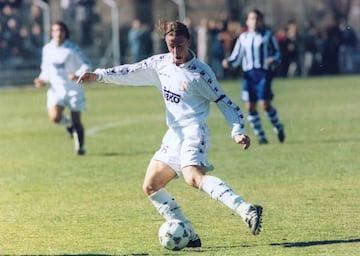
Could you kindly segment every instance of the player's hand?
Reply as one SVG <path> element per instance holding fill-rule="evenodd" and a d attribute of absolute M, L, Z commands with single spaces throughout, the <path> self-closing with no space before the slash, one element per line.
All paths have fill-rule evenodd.
<path fill-rule="evenodd" d="M 239 134 L 241 135 L 235 135 L 234 138 L 236 142 L 236 143 L 241 144 L 243 145 L 243 149 L 245 150 L 249 148 L 251 143 L 250 137 L 244 134 Z"/>
<path fill-rule="evenodd" d="M 222 62 L 222 64 L 223 68 L 228 69 L 229 67 L 229 63 L 227 59 L 223 59 Z"/>
<path fill-rule="evenodd" d="M 69 73 L 68 78 L 69 80 L 73 81 L 77 81 L 78 77 L 73 73 Z"/>
<path fill-rule="evenodd" d="M 273 64 L 274 60 L 273 62 L 273 58 L 269 57 L 269 59 L 268 57 L 266 61 L 269 66 Z"/>
<path fill-rule="evenodd" d="M 98 75 L 96 73 L 92 72 L 85 72 L 81 75 L 80 76 L 77 81 L 78 84 L 85 82 L 90 82 L 97 81 L 98 79 Z"/>
<path fill-rule="evenodd" d="M 36 88 L 40 88 L 44 86 L 45 84 L 45 83 L 42 79 L 38 78 L 35 78 L 34 80 L 34 84 Z"/>

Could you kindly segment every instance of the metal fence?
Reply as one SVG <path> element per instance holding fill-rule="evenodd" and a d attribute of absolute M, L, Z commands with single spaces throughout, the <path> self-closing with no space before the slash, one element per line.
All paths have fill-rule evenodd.
<path fill-rule="evenodd" d="M 298 1 L 286 0 L 200 0 L 196 1 L 178 0 L 151 0 L 151 13 L 147 13 L 148 9 L 137 6 L 143 1 L 123 0 L 97 0 L 89 1 L 92 13 L 88 13 L 84 5 L 82 9 L 71 6 L 62 6 L 62 1 L 22 0 L 22 4 L 14 14 L 14 20 L 19 19 L 18 30 L 20 35 L 17 42 L 9 45 L 16 45 L 20 42 L 27 49 L 23 50 L 7 50 L 3 48 L 4 34 L 4 25 L 0 27 L 1 36 L 0 51 L 0 86 L 31 84 L 34 77 L 40 72 L 41 48 L 50 38 L 49 33 L 50 24 L 53 20 L 62 19 L 69 23 L 73 35 L 71 39 L 80 45 L 95 67 L 111 66 L 131 61 L 131 57 L 129 51 L 128 32 L 134 19 L 147 20 L 152 20 L 156 21 L 161 18 L 182 20 L 186 17 L 190 17 L 195 32 L 203 18 L 211 19 L 224 18 L 231 16 L 237 16 L 242 25 L 244 25 L 243 19 L 248 10 L 256 7 L 265 12 L 266 21 L 275 31 L 281 27 L 285 27 L 288 20 L 294 18 L 298 23 L 299 32 L 303 32 L 307 17 L 312 17 L 314 12 L 319 16 L 321 13 L 324 23 L 330 15 L 326 5 L 332 0 L 321 0 L 317 1 L 305 0 Z M 354 24 L 353 28 L 356 32 L 360 31 L 359 24 L 356 19 L 356 13 L 360 13 L 360 0 L 349 0 L 352 4 L 353 18 L 348 19 Z M 352 54 L 354 72 L 360 72 L 360 56 L 358 47 Z M 39 23 L 41 34 L 33 35 L 31 40 L 25 37 L 33 32 L 35 24 Z M 81 25 L 89 32 L 90 38 L 84 40 L 80 38 L 83 34 Z M 4 21 L 4 1 L 2 1 L 0 21 Z M 153 30 L 153 24 L 146 24 L 148 29 Z M 322 28 L 322 23 L 317 21 L 318 28 Z M 66 17 L 66 11 L 72 12 Z M 155 40 L 155 32 L 151 39 Z M 152 52 L 158 53 L 159 49 Z"/>

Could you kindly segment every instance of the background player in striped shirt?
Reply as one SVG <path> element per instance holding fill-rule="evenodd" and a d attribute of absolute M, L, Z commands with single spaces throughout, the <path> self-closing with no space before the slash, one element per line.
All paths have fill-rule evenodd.
<path fill-rule="evenodd" d="M 248 113 L 248 120 L 255 134 L 258 138 L 260 144 L 267 144 L 268 142 L 266 135 L 262 127 L 261 121 L 257 109 L 258 100 L 263 110 L 265 110 L 267 116 L 273 126 L 278 138 L 281 143 L 285 141 L 284 125 L 280 122 L 276 108 L 271 103 L 274 96 L 272 90 L 272 82 L 273 70 L 280 61 L 281 56 L 279 46 L 274 36 L 273 32 L 265 27 L 263 14 L 258 10 L 254 9 L 248 13 L 246 21 L 247 31 L 243 33 L 238 37 L 233 50 L 230 56 L 222 61 L 224 68 L 242 66 L 243 72 L 243 86 L 241 95 L 241 99 L 245 102 L 246 109 Z"/>
<path fill-rule="evenodd" d="M 43 47 L 42 55 L 41 72 L 39 76 L 33 81 L 38 89 L 48 83 L 50 84 L 47 94 L 47 106 L 49 119 L 56 124 L 65 125 L 67 129 L 74 141 L 76 154 L 81 155 L 85 154 L 84 143 L 84 128 L 81 119 L 81 112 L 85 110 L 85 97 L 83 87 L 76 84 L 79 75 L 88 70 L 92 69 L 89 61 L 78 46 L 72 42 L 68 40 L 69 36 L 69 31 L 64 22 L 56 21 L 51 27 L 51 36 L 52 40 Z M 71 114 L 71 119 L 63 114 L 65 107 L 69 107 Z"/>
<path fill-rule="evenodd" d="M 98 69 L 93 72 L 87 72 L 80 76 L 78 82 L 97 81 L 122 85 L 154 85 L 162 94 L 166 109 L 166 118 L 168 129 L 163 139 L 160 149 L 155 153 L 148 166 L 143 185 L 144 191 L 157 210 L 166 220 L 179 219 L 188 224 L 192 231 L 188 247 L 201 247 L 201 240 L 178 204 L 165 188 L 170 181 L 179 176 L 183 176 L 186 183 L 208 194 L 214 199 L 219 201 L 240 215 L 253 234 L 257 235 L 260 231 L 261 225 L 262 207 L 247 203 L 220 178 L 205 174 L 214 168 L 208 161 L 208 152 L 210 135 L 207 123 L 210 109 L 210 103 L 214 102 L 222 113 L 231 127 L 231 135 L 237 144 L 241 144 L 245 150 L 250 146 L 250 139 L 245 133 L 244 119 L 240 108 L 230 99 L 226 95 L 209 66 L 198 60 L 189 48 L 191 44 L 191 38 L 188 28 L 182 23 L 174 21 L 172 22 L 163 22 L 160 26 L 165 38 L 169 53 L 156 55 L 135 64 L 123 65 L 106 69 Z"/>

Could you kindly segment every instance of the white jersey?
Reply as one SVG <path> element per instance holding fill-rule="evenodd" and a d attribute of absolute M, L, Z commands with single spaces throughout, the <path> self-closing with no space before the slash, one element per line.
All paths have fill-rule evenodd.
<path fill-rule="evenodd" d="M 112 68 L 94 70 L 99 77 L 99 81 L 123 85 L 155 85 L 162 93 L 166 107 L 167 126 L 174 128 L 178 128 L 200 124 L 206 124 L 208 119 L 210 108 L 210 102 L 215 102 L 229 124 L 232 128 L 231 135 L 245 134 L 245 124 L 243 114 L 239 106 L 229 99 L 225 94 L 223 89 L 218 82 L 214 74 L 208 65 L 200 61 L 195 57 L 186 63 L 178 66 L 173 62 L 171 53 L 155 55 L 138 63 L 117 66 Z"/>
<path fill-rule="evenodd" d="M 39 78 L 49 83 L 56 90 L 63 91 L 69 86 L 73 87 L 77 86 L 75 81 L 69 80 L 68 77 L 69 73 L 73 73 L 77 76 L 79 76 L 84 72 L 92 69 L 89 60 L 85 56 L 77 45 L 66 39 L 63 44 L 57 47 L 54 40 L 52 40 L 43 47 L 42 55 L 41 72 Z"/>

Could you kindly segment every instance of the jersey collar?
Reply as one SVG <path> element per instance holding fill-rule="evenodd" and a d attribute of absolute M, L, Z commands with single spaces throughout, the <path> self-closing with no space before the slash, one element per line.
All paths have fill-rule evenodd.
<path fill-rule="evenodd" d="M 190 48 L 189 51 L 192 56 L 192 58 L 188 61 L 184 63 L 179 65 L 179 67 L 183 68 L 187 68 L 193 64 L 196 59 L 196 55 Z M 172 61 L 173 63 L 173 60 Z"/>

